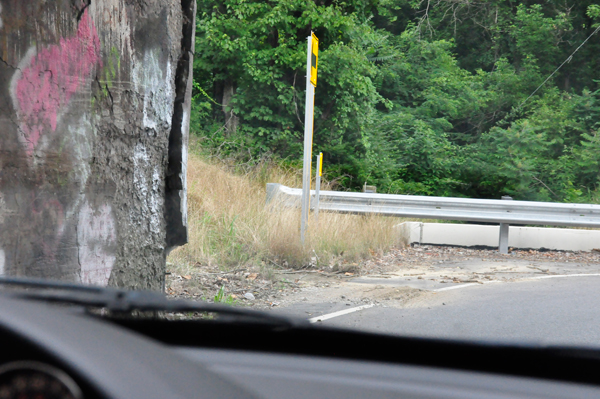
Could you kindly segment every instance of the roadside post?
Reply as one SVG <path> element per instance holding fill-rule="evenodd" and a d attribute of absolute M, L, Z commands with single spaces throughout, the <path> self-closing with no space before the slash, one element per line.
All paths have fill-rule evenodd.
<path fill-rule="evenodd" d="M 500 223 L 499 242 L 499 253 L 502 254 L 508 254 L 508 245 L 509 227 L 509 223 Z M 512 200 L 513 198 L 509 196 L 502 196 L 501 199 L 504 200 Z"/>
<path fill-rule="evenodd" d="M 319 210 L 320 190 L 321 178 L 322 174 L 323 156 L 322 151 L 317 157 L 316 183 L 315 192 L 315 204 L 314 208 L 315 222 L 318 223 Z"/>
<path fill-rule="evenodd" d="M 303 164 L 302 194 L 301 207 L 301 243 L 304 244 L 308 221 L 308 217 L 310 209 L 310 194 L 311 172 L 312 148 L 314 113 L 314 103 L 315 89 L 317 82 L 318 52 L 318 40 L 314 33 L 307 38 L 307 65 L 306 88 L 304 145 Z"/>

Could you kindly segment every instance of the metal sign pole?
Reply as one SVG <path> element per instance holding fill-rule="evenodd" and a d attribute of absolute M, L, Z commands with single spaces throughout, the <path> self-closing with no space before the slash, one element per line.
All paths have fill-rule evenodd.
<path fill-rule="evenodd" d="M 323 154 L 322 152 L 318 155 L 317 160 L 316 182 L 315 193 L 315 201 L 314 210 L 315 218 L 315 222 L 318 223 L 319 208 L 320 192 L 320 188 L 322 172 Z"/>
<path fill-rule="evenodd" d="M 311 82 L 312 40 L 312 35 L 307 38 L 307 64 L 306 87 L 305 118 L 303 170 L 301 212 L 301 243 L 304 244 L 308 221 L 310 194 L 311 168 L 312 148 L 313 124 L 314 100 L 314 87 Z"/>
<path fill-rule="evenodd" d="M 310 210 L 310 192 L 312 151 L 313 129 L 314 101 L 315 89 L 317 82 L 318 54 L 318 39 L 311 31 L 311 36 L 307 37 L 307 66 L 306 89 L 304 147 L 303 166 L 302 204 L 301 223 L 301 242 L 304 246 L 306 232 L 308 224 L 308 217 Z"/>

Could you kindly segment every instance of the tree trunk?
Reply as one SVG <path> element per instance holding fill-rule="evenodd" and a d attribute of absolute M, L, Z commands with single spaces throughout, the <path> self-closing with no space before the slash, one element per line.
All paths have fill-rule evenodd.
<path fill-rule="evenodd" d="M 227 135 L 231 135 L 235 133 L 237 129 L 238 123 L 238 118 L 233 112 L 229 104 L 232 98 L 235 93 L 235 86 L 233 80 L 226 80 L 224 83 L 222 105 L 222 107 L 225 119 L 225 127 Z"/>

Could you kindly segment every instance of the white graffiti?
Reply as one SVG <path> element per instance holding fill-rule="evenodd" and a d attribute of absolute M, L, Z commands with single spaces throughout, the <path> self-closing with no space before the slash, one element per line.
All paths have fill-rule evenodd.
<path fill-rule="evenodd" d="M 165 67 L 161 67 L 160 62 L 160 50 L 145 51 L 143 62 L 138 61 L 133 69 L 133 79 L 136 90 L 143 91 L 144 95 L 143 118 L 143 124 L 145 128 L 155 129 L 160 125 L 170 129 L 174 102 L 173 77 L 171 64 L 168 60 Z"/>
<path fill-rule="evenodd" d="M 5 273 L 5 251 L 2 249 L 0 249 L 0 276 L 3 276 Z"/>
<path fill-rule="evenodd" d="M 141 225 L 148 223 L 147 228 L 150 233 L 157 235 L 161 234 L 161 228 L 163 201 L 163 197 L 161 187 L 162 182 L 159 165 L 152 167 L 152 163 L 146 149 L 141 143 L 135 146 L 133 161 L 134 165 L 134 185 L 140 201 L 143 207 L 141 215 L 147 214 L 149 217 L 137 217 L 133 222 Z M 148 176 L 150 170 L 152 170 L 151 176 Z"/>
<path fill-rule="evenodd" d="M 183 139 L 182 152 L 182 170 L 180 176 L 183 183 L 183 189 L 180 193 L 181 202 L 182 224 L 187 227 L 187 175 L 188 153 L 188 137 L 190 116 L 188 112 L 184 110 L 183 119 L 183 127 L 182 134 L 184 135 Z"/>
<path fill-rule="evenodd" d="M 75 159 L 70 175 L 70 180 L 78 185 L 79 193 L 72 203 L 68 206 L 65 216 L 66 220 L 71 220 L 77 213 L 79 206 L 85 195 L 84 192 L 91 170 L 91 164 L 93 148 L 93 140 L 95 136 L 95 129 L 86 113 L 80 119 L 78 124 L 74 126 L 69 125 L 67 128 L 68 132 L 65 136 L 62 143 L 66 148 L 71 148 Z M 63 224 L 58 230 L 61 235 L 67 224 Z"/>
<path fill-rule="evenodd" d="M 134 150 L 133 163 L 134 161 L 134 184 L 138 191 L 143 197 L 147 197 L 147 186 L 145 180 L 144 173 L 144 168 L 148 165 L 149 161 L 149 157 L 146 149 L 142 144 L 138 143 Z"/>
<path fill-rule="evenodd" d="M 159 234 L 161 230 L 161 205 L 157 199 L 160 197 L 160 192 L 161 180 L 159 168 L 158 166 L 155 166 L 153 171 L 152 178 L 152 191 L 151 195 L 148 199 L 148 206 L 150 210 L 151 214 L 150 223 L 150 231 L 156 234 Z"/>
<path fill-rule="evenodd" d="M 68 134 L 64 136 L 63 143 L 66 147 L 71 147 L 75 160 L 71 174 L 73 180 L 79 183 L 81 192 L 82 193 L 91 172 L 91 163 L 93 155 L 93 143 L 96 133 L 94 126 L 91 121 L 89 115 L 84 113 L 77 124 L 67 126 Z"/>
<path fill-rule="evenodd" d="M 20 113 L 20 105 L 17 96 L 17 83 L 23 79 L 23 75 L 22 71 L 29 65 L 36 55 L 37 51 L 35 46 L 31 46 L 26 52 L 19 62 L 17 66 L 16 70 L 11 79 L 9 87 L 9 93 L 16 113 L 20 120 L 24 117 Z M 19 134 L 18 138 L 22 145 L 27 146 L 27 139 L 20 122 Z M 47 143 L 40 143 L 40 146 L 45 145 Z M 33 157 L 35 162 L 37 157 Z M 57 118 L 61 118 L 60 114 Z"/>
<path fill-rule="evenodd" d="M 116 245 L 117 241 L 116 224 L 112 211 L 112 207 L 107 204 L 103 204 L 97 209 L 93 209 L 87 201 L 80 208 L 77 231 L 79 262 L 81 266 L 81 282 L 87 284 L 93 284 L 103 286 L 107 286 L 116 258 Z"/>
<path fill-rule="evenodd" d="M 0 194 L 0 223 L 2 223 L 4 222 L 6 217 L 9 213 L 10 212 L 7 206 L 6 207 L 6 203 L 3 198 L 1 192 Z"/>

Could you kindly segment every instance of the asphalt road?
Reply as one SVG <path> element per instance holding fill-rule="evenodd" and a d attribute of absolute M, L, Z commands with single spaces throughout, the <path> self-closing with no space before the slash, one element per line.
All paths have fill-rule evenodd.
<path fill-rule="evenodd" d="M 502 342 L 521 342 L 545 344 L 600 346 L 600 276 L 559 278 L 468 286 L 462 288 L 426 294 L 414 301 L 399 307 L 378 305 L 352 313 L 332 318 L 318 323 L 326 325 L 413 336 L 477 340 L 481 339 Z M 307 314 L 315 315 L 326 314 L 344 308 L 343 304 L 303 304 L 287 309 L 296 315 Z"/>

